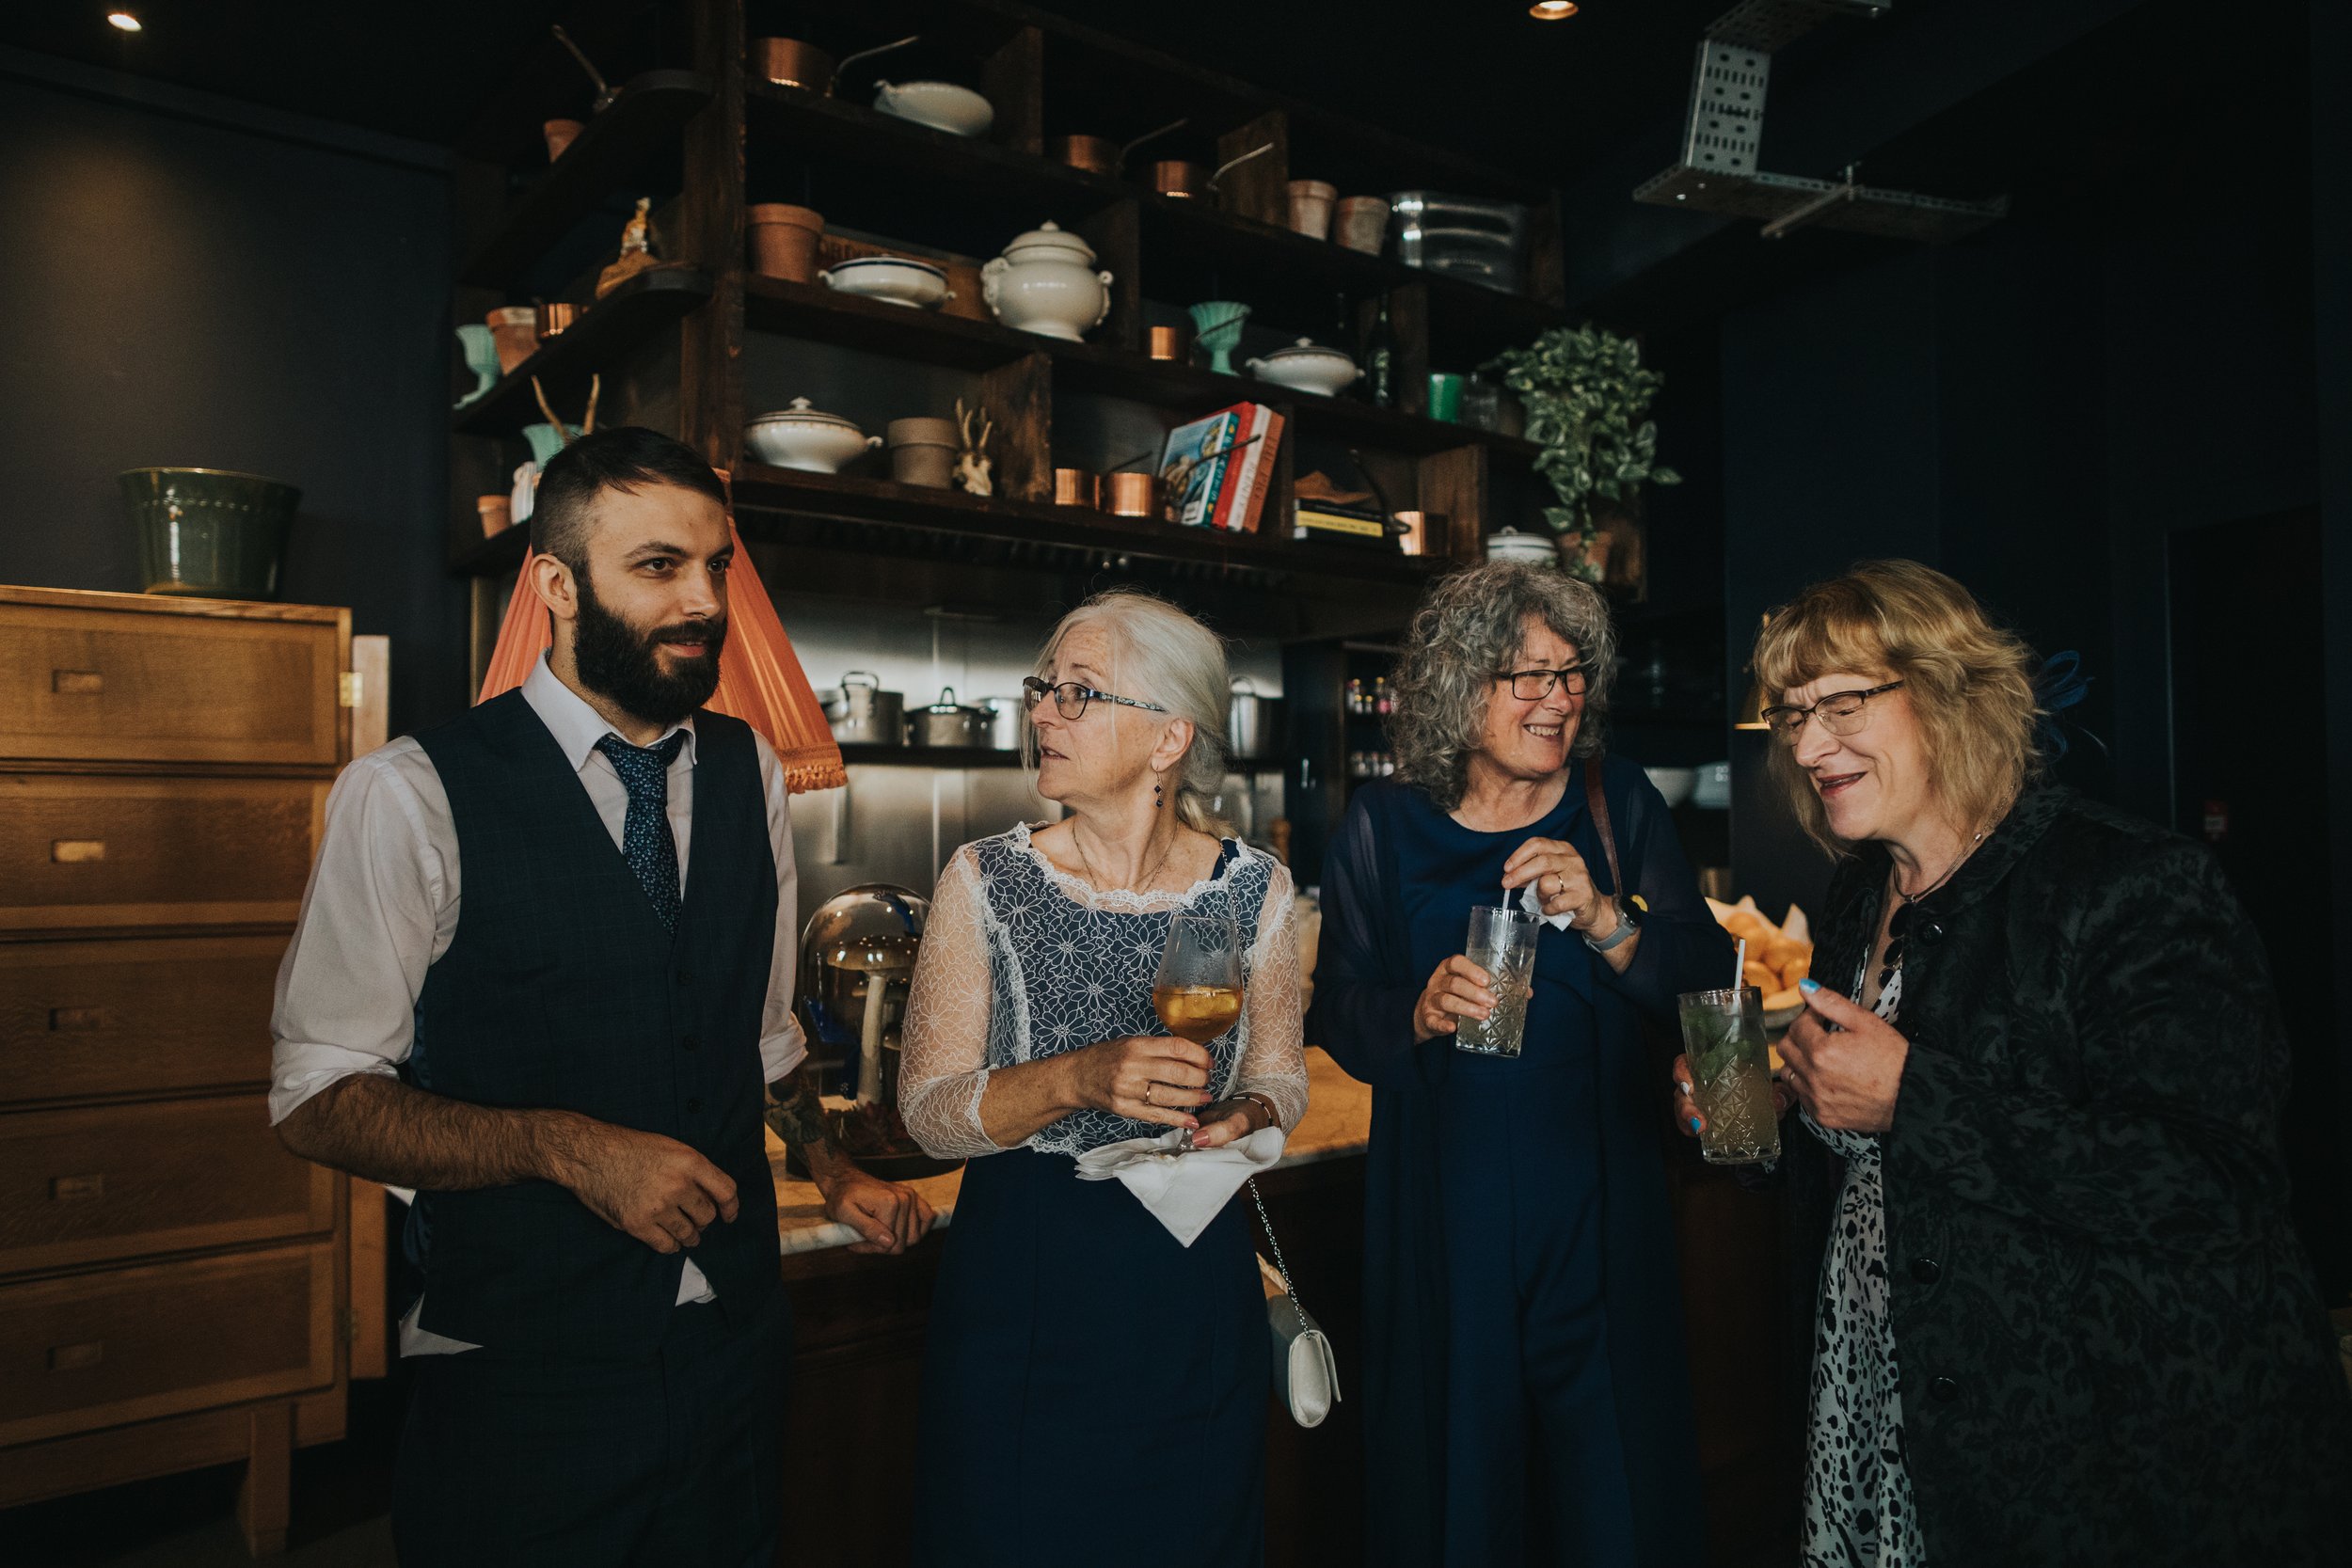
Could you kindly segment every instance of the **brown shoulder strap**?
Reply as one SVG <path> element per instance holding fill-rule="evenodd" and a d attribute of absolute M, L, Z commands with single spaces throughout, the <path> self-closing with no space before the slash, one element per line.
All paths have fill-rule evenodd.
<path fill-rule="evenodd" d="M 1623 899 L 1629 895 L 1624 884 L 1608 806 L 1603 786 L 1603 765 L 1601 756 L 1594 755 L 1585 758 L 1584 778 L 1588 807 L 1596 824 L 1611 874 L 1613 896 Z"/>

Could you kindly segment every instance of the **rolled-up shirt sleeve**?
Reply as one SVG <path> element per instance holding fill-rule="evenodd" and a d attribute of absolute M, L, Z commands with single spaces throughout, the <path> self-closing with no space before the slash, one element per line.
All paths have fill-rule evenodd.
<path fill-rule="evenodd" d="M 278 974 L 273 1009 L 273 1066 L 269 1105 L 273 1126 L 333 1082 L 357 1072 L 391 1074 L 411 1052 L 415 1005 L 428 970 L 454 929 L 455 895 L 444 846 L 453 841 L 445 796 L 414 740 L 403 739 L 354 761 L 330 792 L 324 835 L 294 933 Z M 421 781 L 434 799 L 422 799 Z"/>
<path fill-rule="evenodd" d="M 766 736 L 754 734 L 765 800 L 768 832 L 777 877 L 778 906 L 769 984 L 763 1014 L 760 1047 L 765 1082 L 774 1085 L 788 1076 L 806 1056 L 804 1033 L 794 1012 L 798 941 L 797 870 L 790 823 L 788 778 Z"/>

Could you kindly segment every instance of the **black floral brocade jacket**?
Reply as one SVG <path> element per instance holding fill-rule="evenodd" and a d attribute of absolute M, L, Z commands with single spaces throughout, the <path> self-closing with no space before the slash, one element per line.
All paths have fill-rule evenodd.
<path fill-rule="evenodd" d="M 2204 847 L 2053 786 L 2035 786 L 1950 882 L 1913 911 L 1899 1027 L 1912 1042 L 1883 1156 L 1890 1304 L 1909 1462 L 1931 1568 L 2178 1564 L 2212 1568 L 2343 1563 L 2352 1477 L 2352 1406 L 2311 1271 L 2289 1220 L 2280 1123 L 2289 1084 L 2289 1054 L 2260 941 Z M 1793 1116 L 1785 1125 L 1796 1267 L 1808 1325 L 1842 1165 Z M 1888 860 L 1875 846 L 1839 866 L 1813 971 L 1826 985 L 1849 987 L 1877 927 Z"/>

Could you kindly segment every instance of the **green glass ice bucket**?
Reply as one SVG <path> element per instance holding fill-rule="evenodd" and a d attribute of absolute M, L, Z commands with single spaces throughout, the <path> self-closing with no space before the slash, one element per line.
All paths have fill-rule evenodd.
<path fill-rule="evenodd" d="M 287 537 L 302 494 L 298 488 L 259 475 L 199 467 L 148 467 L 123 471 L 118 478 L 138 531 L 146 593 L 264 599 L 277 597 Z"/>

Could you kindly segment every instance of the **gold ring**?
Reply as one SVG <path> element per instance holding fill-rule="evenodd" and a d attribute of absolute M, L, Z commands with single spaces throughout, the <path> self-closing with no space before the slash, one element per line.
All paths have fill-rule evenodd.
<path fill-rule="evenodd" d="M 1152 1108 L 1156 1108 L 1155 1103 L 1152 1100 L 1151 1092 L 1156 1081 L 1148 1081 L 1141 1095 L 1142 1104 Z"/>

